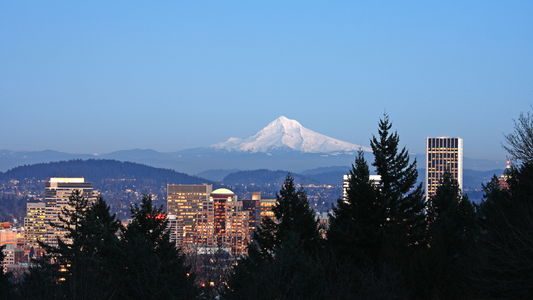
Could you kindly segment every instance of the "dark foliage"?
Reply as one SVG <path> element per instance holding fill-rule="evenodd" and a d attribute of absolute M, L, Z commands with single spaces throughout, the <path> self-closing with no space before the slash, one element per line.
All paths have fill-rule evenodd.
<path fill-rule="evenodd" d="M 66 238 L 71 241 L 58 240 L 57 247 L 39 243 L 48 252 L 44 260 L 34 261 L 36 265 L 19 285 L 18 294 L 23 299 L 190 299 L 195 297 L 195 290 L 193 286 L 194 276 L 189 273 L 189 268 L 184 265 L 184 257 L 169 239 L 166 216 L 162 209 L 153 207 L 149 196 L 145 195 L 140 206 L 136 205 L 131 207 L 132 221 L 126 229 L 109 211 L 109 207 L 103 199 L 99 197 L 93 205 L 78 192 L 74 192 L 69 200 L 69 209 L 63 209 L 62 223 L 53 225 L 67 231 Z M 122 238 L 116 236 L 120 229 Z"/>
<path fill-rule="evenodd" d="M 474 239 L 479 232 L 474 208 L 467 196 L 463 196 L 457 182 L 449 172 L 445 172 L 435 195 L 428 201 L 427 218 L 429 223 L 428 230 L 428 247 L 421 247 L 415 251 L 417 257 L 411 260 L 408 268 L 409 278 L 419 279 L 408 281 L 412 295 L 420 299 L 454 299 L 469 298 L 473 295 L 466 269 L 472 265 L 470 252 L 474 247 Z"/>
<path fill-rule="evenodd" d="M 3 251 L 6 247 L 5 244 L 4 246 L 0 246 L 0 300 L 9 299 L 12 297 L 12 290 L 13 288 L 9 280 L 10 275 L 9 273 L 5 274 L 3 271 L 2 264 L 5 258 Z"/>
<path fill-rule="evenodd" d="M 93 299 L 98 298 L 117 299 L 120 289 L 120 268 L 115 265 L 121 254 L 119 246 L 119 241 L 116 234 L 120 227 L 120 222 L 114 215 L 110 215 L 109 208 L 104 200 L 100 196 L 92 206 L 85 197 L 78 191 L 74 191 L 69 199 L 69 206 L 62 209 L 63 216 L 60 216 L 61 223 L 52 225 L 68 232 L 65 237 L 70 241 L 57 239 L 58 246 L 51 246 L 39 241 L 40 246 L 44 248 L 47 253 L 45 261 L 40 262 L 41 273 L 55 274 L 60 286 L 58 293 L 68 299 Z M 57 268 L 62 269 L 61 273 L 53 270 Z M 48 265 L 51 261 L 53 265 Z"/>
<path fill-rule="evenodd" d="M 327 233 L 327 239 L 329 246 L 336 250 L 342 257 L 346 257 L 358 263 L 374 262 L 381 249 L 381 244 L 383 237 L 383 227 L 386 221 L 385 209 L 379 201 L 379 191 L 373 186 L 377 183 L 371 181 L 369 175 L 369 168 L 361 149 L 356 158 L 355 163 L 350 171 L 349 184 L 346 201 L 340 198 L 337 202 L 337 206 L 333 208 L 333 213 L 330 217 L 330 227 Z"/>
<path fill-rule="evenodd" d="M 415 187 L 418 175 L 416 167 L 416 160 L 410 164 L 408 152 L 406 148 L 399 150 L 399 137 L 397 133 L 390 133 L 393 124 L 389 122 L 388 114 L 380 120 L 378 128 L 378 137 L 374 136 L 371 141 L 371 145 L 375 158 L 373 164 L 377 174 L 381 176 L 378 201 L 385 209 L 387 216 L 387 222 L 384 226 L 385 232 L 385 238 L 381 254 L 389 259 L 399 261 L 403 260 L 402 255 L 408 255 L 408 252 L 401 253 L 407 247 L 420 243 L 424 238 L 426 227 L 423 211 L 425 207 L 422 184 Z"/>
<path fill-rule="evenodd" d="M 235 274 L 230 280 L 224 296 L 229 299 L 274 299 L 278 298 L 287 299 L 319 299 L 312 297 L 318 291 L 312 287 L 316 284 L 312 275 L 313 271 L 309 267 L 313 262 L 320 245 L 320 240 L 317 223 L 313 211 L 309 206 L 305 191 L 301 188 L 297 190 L 294 184 L 294 180 L 289 173 L 280 192 L 276 195 L 277 201 L 273 211 L 276 218 L 276 222 L 267 217 L 262 222 L 254 237 L 255 243 L 249 246 L 249 256 L 239 263 L 235 269 Z"/>
<path fill-rule="evenodd" d="M 125 254 L 124 258 L 125 272 L 123 280 L 125 285 L 123 299 L 191 299 L 195 297 L 196 291 L 193 285 L 194 279 L 189 267 L 184 266 L 185 258 L 171 241 L 167 227 L 168 221 L 162 207 L 157 208 L 152 205 L 152 201 L 149 195 L 144 195 L 140 207 L 136 204 L 131 207 L 131 215 L 133 220 L 126 228 L 122 228 L 121 246 Z"/>
<path fill-rule="evenodd" d="M 514 168 L 508 181 L 510 187 L 508 191 L 500 191 L 495 179 L 484 187 L 486 199 L 480 206 L 481 220 L 485 230 L 481 237 L 481 246 L 477 254 L 478 268 L 474 270 L 475 288 L 480 291 L 485 298 L 494 299 L 528 299 L 533 297 L 533 169 L 533 163 L 524 163 L 518 168 Z"/>

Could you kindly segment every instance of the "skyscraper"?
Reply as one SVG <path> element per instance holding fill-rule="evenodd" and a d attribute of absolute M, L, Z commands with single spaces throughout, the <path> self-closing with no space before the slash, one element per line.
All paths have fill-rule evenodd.
<path fill-rule="evenodd" d="M 459 138 L 442 137 L 432 138 L 427 137 L 426 142 L 426 199 L 435 195 L 436 190 L 439 185 L 445 171 L 449 171 L 453 178 L 457 180 L 460 188 L 462 188 L 463 182 L 463 140 Z"/>
<path fill-rule="evenodd" d="M 185 250 L 186 247 L 194 243 L 195 234 L 197 219 L 197 214 L 201 211 L 203 211 L 203 203 L 209 200 L 209 196 L 212 191 L 212 185 L 187 185 L 167 184 L 167 211 L 169 215 L 176 215 L 174 223 L 179 224 L 180 228 L 175 230 L 180 231 L 180 235 L 176 241 L 180 247 Z"/>
<path fill-rule="evenodd" d="M 240 256 L 246 253 L 246 247 L 248 243 L 249 229 L 249 213 L 243 210 L 243 205 L 242 201 L 238 201 L 237 196 L 231 191 L 227 189 L 217 189 L 211 193 L 209 200 L 214 203 L 214 232 L 217 247 L 228 247 L 231 255 Z"/>
<path fill-rule="evenodd" d="M 24 241 L 25 247 L 31 248 L 32 247 L 36 248 L 39 247 L 37 241 L 45 241 L 46 234 L 47 230 L 47 225 L 45 220 L 46 214 L 46 207 L 44 202 L 27 202 L 27 211 L 26 216 L 24 219 Z"/>
<path fill-rule="evenodd" d="M 261 220 L 261 208 L 260 204 L 261 200 L 261 192 L 252 192 L 252 199 L 246 199 L 242 200 L 243 206 L 242 204 L 243 210 L 248 212 L 249 222 L 249 234 L 250 238 L 253 237 L 253 233 L 260 224 Z"/>
<path fill-rule="evenodd" d="M 224 250 L 235 256 L 246 254 L 246 247 L 249 240 L 249 212 L 243 209 L 243 202 L 238 200 L 236 195 L 228 189 L 218 189 L 212 192 L 212 185 L 167 185 L 167 209 L 169 214 L 171 235 L 178 245 L 185 252 L 194 249 L 200 254 L 213 253 L 219 250 Z"/>
<path fill-rule="evenodd" d="M 45 242 L 49 245 L 53 246 L 57 246 L 57 238 L 65 239 L 67 231 L 59 228 L 48 225 L 48 221 L 54 224 L 61 224 L 60 216 L 64 218 L 67 217 L 62 213 L 63 208 L 67 209 L 71 209 L 68 201 L 73 192 L 77 190 L 81 192 L 82 196 L 88 199 L 90 203 L 93 203 L 99 195 L 99 191 L 93 189 L 93 184 L 89 182 L 85 182 L 83 178 L 52 178 L 46 183 L 45 192 L 45 208 L 46 212 L 45 219 L 47 224 L 46 227 L 46 238 Z"/>

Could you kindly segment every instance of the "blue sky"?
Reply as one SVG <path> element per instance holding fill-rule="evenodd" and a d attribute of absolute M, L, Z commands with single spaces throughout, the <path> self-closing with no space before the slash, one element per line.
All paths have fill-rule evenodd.
<path fill-rule="evenodd" d="M 412 152 L 424 152 L 425 137 L 458 136 L 464 139 L 464 155 L 472 158 L 505 159 L 505 152 L 500 148 L 504 133 L 511 132 L 520 112 L 532 110 L 533 94 L 533 2 L 527 1 L 306 1 L 90 1 L 1 1 L 0 9 L 0 148 L 32 151 L 48 149 L 74 153 L 101 153 L 138 148 L 168 152 L 213 144 L 231 137 L 245 137 L 253 134 L 281 115 L 297 120 L 307 128 L 338 139 L 367 146 L 372 135 L 377 133 L 377 122 L 384 112 L 388 113 L 404 145 Z"/>

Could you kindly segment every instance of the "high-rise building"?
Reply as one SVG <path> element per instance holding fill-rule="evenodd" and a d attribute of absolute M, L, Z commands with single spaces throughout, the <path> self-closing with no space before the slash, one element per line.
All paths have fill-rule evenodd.
<path fill-rule="evenodd" d="M 168 185 L 167 196 L 167 207 L 170 223 L 171 238 L 186 252 L 195 249 L 198 254 L 214 253 L 219 250 L 224 250 L 235 256 L 246 254 L 246 247 L 249 240 L 249 212 L 243 209 L 243 202 L 238 200 L 236 195 L 228 189 L 218 189 L 212 192 L 212 185 Z"/>
<path fill-rule="evenodd" d="M 462 188 L 463 182 L 463 140 L 459 138 L 442 137 L 432 138 L 427 137 L 426 142 L 426 199 L 435 195 L 435 193 L 445 172 L 449 171 L 454 179 L 456 179 L 459 185 L 459 188 Z"/>
<path fill-rule="evenodd" d="M 47 229 L 46 214 L 46 206 L 44 202 L 27 202 L 27 211 L 26 216 L 24 219 L 24 243 L 25 247 L 32 248 L 30 247 L 39 248 L 37 241 L 45 241 Z"/>
<path fill-rule="evenodd" d="M 277 222 L 277 220 L 274 213 L 272 209 L 273 209 L 277 202 L 277 198 L 261 198 L 260 201 L 260 214 L 261 220 L 262 220 L 267 217 L 268 217 L 276 222 Z"/>
<path fill-rule="evenodd" d="M 261 192 L 252 192 L 252 199 L 242 200 L 243 206 L 243 210 L 248 211 L 249 215 L 249 232 L 250 230 L 249 236 L 252 237 L 255 230 L 260 225 L 261 219 L 261 208 L 260 204 L 261 200 Z"/>
<path fill-rule="evenodd" d="M 203 210 L 203 204 L 209 200 L 209 196 L 212 191 L 212 185 L 185 185 L 169 184 L 167 187 L 167 214 L 176 216 L 173 222 L 182 227 L 176 230 L 176 232 L 180 232 L 179 237 L 176 241 L 178 245 L 185 250 L 188 246 L 194 244 L 196 233 L 197 214 Z"/>
<path fill-rule="evenodd" d="M 49 225 L 49 222 L 53 224 L 61 224 L 60 216 L 65 219 L 66 217 L 63 213 L 63 209 L 69 210 L 73 208 L 69 205 L 69 198 L 74 191 L 80 191 L 82 196 L 83 197 L 88 199 L 89 203 L 94 203 L 99 195 L 99 191 L 93 189 L 93 184 L 89 182 L 85 182 L 83 178 L 52 178 L 46 183 L 45 192 L 45 204 L 46 236 L 45 242 L 49 245 L 53 246 L 57 246 L 57 239 L 59 238 L 68 242 L 65 238 L 67 232 L 66 230 Z"/>
<path fill-rule="evenodd" d="M 238 256 L 246 254 L 249 232 L 249 217 L 248 212 L 243 210 L 243 205 L 242 201 L 238 201 L 237 196 L 231 191 L 227 189 L 217 189 L 211 193 L 209 201 L 214 203 L 214 232 L 217 247 L 229 247 L 231 255 Z"/>

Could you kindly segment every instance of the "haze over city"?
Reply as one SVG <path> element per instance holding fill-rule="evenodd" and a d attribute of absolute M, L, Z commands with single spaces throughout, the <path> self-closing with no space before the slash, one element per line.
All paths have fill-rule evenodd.
<path fill-rule="evenodd" d="M 531 15 L 533 4 L 529 1 L 478 1 L 435 3 L 419 2 L 328 3 L 313 1 L 159 3 L 94 1 L 89 3 L 4 1 L 0 6 L 0 148 L 21 151 L 54 150 L 73 153 L 102 153 L 137 148 L 168 152 L 217 144 L 231 137 L 247 138 L 280 116 L 296 120 L 311 130 L 339 140 L 368 147 L 372 134 L 377 134 L 377 122 L 384 112 L 388 113 L 403 144 L 413 153 L 424 153 L 425 137 L 452 136 L 464 138 L 464 155 L 471 158 L 501 160 L 507 155 L 500 145 L 504 134 L 512 132 L 514 119 L 523 111 L 530 111 L 533 98 L 533 22 Z"/>

